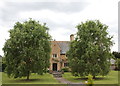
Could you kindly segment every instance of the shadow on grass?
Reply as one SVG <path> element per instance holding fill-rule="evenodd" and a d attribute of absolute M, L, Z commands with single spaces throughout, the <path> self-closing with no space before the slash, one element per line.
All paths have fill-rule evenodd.
<path fill-rule="evenodd" d="M 103 77 L 97 77 L 93 80 L 109 80 L 109 78 Z M 88 78 L 77 78 L 74 80 L 88 80 Z"/>
<path fill-rule="evenodd" d="M 17 79 L 15 80 L 10 80 L 11 83 L 22 83 L 27 82 L 25 83 L 34 82 L 38 82 L 38 81 L 42 82 L 44 80 L 40 79 L 28 79 L 30 80 L 22 79 Z"/>
<path fill-rule="evenodd" d="M 109 78 L 101 77 L 97 77 L 93 80 L 109 80 Z"/>
<path fill-rule="evenodd" d="M 21 81 L 30 82 L 33 81 L 40 81 L 42 79 L 28 79 L 30 80 L 24 79 L 21 79 L 17 81 Z"/>
<path fill-rule="evenodd" d="M 77 78 L 74 80 L 87 80 L 87 78 Z"/>

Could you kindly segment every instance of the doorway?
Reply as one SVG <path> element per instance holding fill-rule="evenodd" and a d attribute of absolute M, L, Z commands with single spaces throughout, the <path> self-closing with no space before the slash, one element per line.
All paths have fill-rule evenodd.
<path fill-rule="evenodd" d="M 53 63 L 53 71 L 57 71 L 57 63 Z"/>

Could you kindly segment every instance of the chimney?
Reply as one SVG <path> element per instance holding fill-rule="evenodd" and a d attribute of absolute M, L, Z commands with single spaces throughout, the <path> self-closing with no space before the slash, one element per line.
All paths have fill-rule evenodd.
<path fill-rule="evenodd" d="M 70 41 L 73 41 L 74 39 L 74 34 L 71 34 L 70 37 Z"/>

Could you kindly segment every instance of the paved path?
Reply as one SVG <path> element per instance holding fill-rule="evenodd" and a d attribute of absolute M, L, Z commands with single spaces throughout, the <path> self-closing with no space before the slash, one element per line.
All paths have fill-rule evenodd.
<path fill-rule="evenodd" d="M 59 78 L 54 78 L 57 80 L 61 83 L 66 84 L 68 84 L 68 86 L 77 86 L 75 85 L 84 86 L 86 85 L 81 82 L 77 83 L 76 83 L 69 81 L 61 77 Z"/>

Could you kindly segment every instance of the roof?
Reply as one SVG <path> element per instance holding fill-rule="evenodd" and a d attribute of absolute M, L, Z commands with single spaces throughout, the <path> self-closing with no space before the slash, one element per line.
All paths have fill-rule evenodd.
<path fill-rule="evenodd" d="M 59 46 L 61 50 L 60 54 L 66 54 L 66 53 L 69 49 L 69 47 L 70 41 L 56 41 Z"/>

